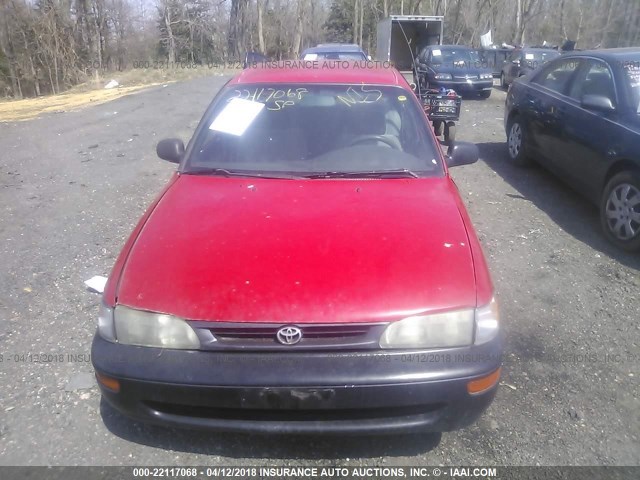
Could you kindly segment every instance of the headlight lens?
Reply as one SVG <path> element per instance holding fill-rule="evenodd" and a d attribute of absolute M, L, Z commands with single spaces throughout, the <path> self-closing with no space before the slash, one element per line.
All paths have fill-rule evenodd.
<path fill-rule="evenodd" d="M 493 340 L 499 333 L 499 319 L 498 306 L 495 298 L 485 306 L 475 309 L 469 309 L 422 316 L 412 316 L 388 325 L 381 337 L 380 347 L 384 349 L 423 348 L 450 348 L 483 344 Z"/>
<path fill-rule="evenodd" d="M 480 77 L 482 79 L 492 79 L 493 77 L 494 76 L 490 73 L 485 73 L 487 74 L 481 74 Z"/>
<path fill-rule="evenodd" d="M 113 308 L 108 307 L 101 301 L 99 310 L 98 321 L 98 332 L 101 337 L 106 340 L 112 342 L 116 342 L 113 313 Z"/>
<path fill-rule="evenodd" d="M 200 345 L 199 339 L 194 331 L 184 320 L 168 315 L 137 310 L 118 305 L 115 309 L 115 330 L 118 342 L 123 344 L 174 349 L 198 349 Z"/>
<path fill-rule="evenodd" d="M 435 74 L 435 79 L 440 80 L 450 80 L 452 79 L 452 75 L 448 73 L 437 73 L 439 74 Z"/>
<path fill-rule="evenodd" d="M 476 309 L 476 327 L 475 344 L 478 345 L 488 342 L 495 338 L 499 331 L 499 311 L 497 302 L 494 297 L 488 305 Z"/>
<path fill-rule="evenodd" d="M 395 348 L 446 348 L 471 345 L 473 341 L 474 319 L 474 309 L 469 309 L 430 315 L 409 317 L 389 325 L 383 333 L 380 342 L 380 347 L 388 349 Z"/>

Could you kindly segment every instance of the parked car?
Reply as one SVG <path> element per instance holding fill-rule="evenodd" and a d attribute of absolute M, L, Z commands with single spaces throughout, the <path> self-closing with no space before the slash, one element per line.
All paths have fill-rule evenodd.
<path fill-rule="evenodd" d="M 458 94 L 471 93 L 478 94 L 483 98 L 488 98 L 491 94 L 493 83 L 493 75 L 491 69 L 485 65 L 477 51 L 469 47 L 454 45 L 430 45 L 423 48 L 416 58 L 415 72 L 416 82 L 421 89 L 436 88 L 454 89 Z"/>
<path fill-rule="evenodd" d="M 640 48 L 626 48 L 568 53 L 550 62 L 531 76 L 516 79 L 508 90 L 504 118 L 508 141 L 509 157 L 514 164 L 523 165 L 534 159 L 555 173 L 599 206 L 602 226 L 606 237 L 622 249 L 638 252 L 640 244 Z"/>
<path fill-rule="evenodd" d="M 186 149 L 180 139 L 162 140 L 157 147 L 158 156 L 180 166 L 135 228 L 117 260 L 105 288 L 91 357 L 104 399 L 121 411 L 141 420 L 175 426 L 253 432 L 316 433 L 369 433 L 453 430 L 472 423 L 493 401 L 500 374 L 502 340 L 494 291 L 481 247 L 447 167 L 477 161 L 477 146 L 461 142 L 445 157 L 410 86 L 395 69 L 339 69 L 253 68 L 245 70 L 225 85 L 209 106 Z"/>
<path fill-rule="evenodd" d="M 505 61 L 510 57 L 514 50 L 513 48 L 482 48 L 477 50 L 483 65 L 492 70 L 492 74 L 495 78 L 499 78 Z"/>
<path fill-rule="evenodd" d="M 529 74 L 549 61 L 560 56 L 560 52 L 556 50 L 548 48 L 524 48 L 514 50 L 508 59 L 504 63 L 500 75 L 500 81 L 501 87 L 506 89 L 516 78 Z"/>
<path fill-rule="evenodd" d="M 328 44 L 322 44 L 304 50 L 300 56 L 300 60 L 341 60 L 339 61 L 346 60 L 366 61 L 370 59 L 358 44 L 350 44 L 330 43 Z"/>

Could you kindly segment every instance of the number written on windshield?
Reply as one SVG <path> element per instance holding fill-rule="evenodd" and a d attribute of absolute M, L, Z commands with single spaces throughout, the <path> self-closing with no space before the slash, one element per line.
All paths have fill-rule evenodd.
<path fill-rule="evenodd" d="M 295 105 L 297 101 L 302 100 L 307 92 L 309 91 L 305 88 L 274 89 L 276 88 L 266 88 L 236 89 L 227 101 L 237 98 L 266 104 L 268 110 L 275 111 L 281 110 L 286 107 Z"/>

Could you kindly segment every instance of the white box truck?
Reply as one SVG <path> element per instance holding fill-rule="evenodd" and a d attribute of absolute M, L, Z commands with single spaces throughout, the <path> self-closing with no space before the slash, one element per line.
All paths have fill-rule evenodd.
<path fill-rule="evenodd" d="M 393 15 L 380 21 L 377 28 L 377 43 L 376 60 L 393 63 L 397 69 L 404 73 L 413 72 L 413 59 L 425 45 L 442 44 L 443 34 L 444 16 L 397 15 Z"/>

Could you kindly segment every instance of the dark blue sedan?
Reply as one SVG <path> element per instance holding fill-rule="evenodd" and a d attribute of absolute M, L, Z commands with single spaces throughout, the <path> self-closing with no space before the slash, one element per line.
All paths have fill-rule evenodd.
<path fill-rule="evenodd" d="M 482 98 L 488 98 L 491 94 L 493 83 L 493 74 L 487 63 L 482 60 L 478 52 L 470 47 L 457 45 L 431 45 L 424 48 L 415 59 L 414 75 L 416 82 L 422 89 L 433 88 L 438 88 L 454 89 L 458 94 L 469 93 L 479 94 Z"/>
<path fill-rule="evenodd" d="M 627 48 L 580 52 L 564 55 L 550 62 L 532 75 L 514 80 L 508 91 L 504 116 L 509 157 L 513 163 L 522 166 L 535 160 L 556 174 L 599 206 L 602 226 L 605 234 L 610 241 L 626 251 L 640 251 L 640 48 Z"/>

